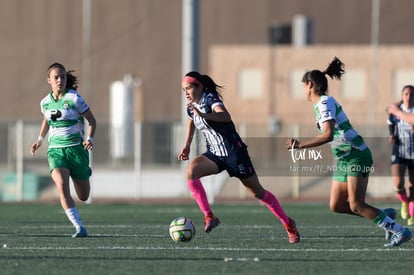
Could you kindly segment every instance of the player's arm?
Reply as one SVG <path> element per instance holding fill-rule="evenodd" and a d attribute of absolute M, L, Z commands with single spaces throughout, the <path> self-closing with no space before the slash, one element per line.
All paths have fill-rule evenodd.
<path fill-rule="evenodd" d="M 46 118 L 44 117 L 42 121 L 38 139 L 32 144 L 31 149 L 31 154 L 34 155 L 36 150 L 40 147 L 42 143 L 44 138 L 49 130 L 49 125 Z"/>
<path fill-rule="evenodd" d="M 193 138 L 195 130 L 195 126 L 193 121 L 192 119 L 188 119 L 186 130 L 186 134 L 184 146 L 180 153 L 178 155 L 178 160 L 188 160 L 189 158 L 190 151 L 191 145 Z"/>
<path fill-rule="evenodd" d="M 95 117 L 90 109 L 88 109 L 83 115 L 88 122 L 87 138 L 86 139 L 83 143 L 85 150 L 89 150 L 92 149 L 93 145 L 93 139 L 95 134 L 96 128 L 96 121 Z"/>
<path fill-rule="evenodd" d="M 219 104 L 214 107 L 213 112 L 209 113 L 202 113 L 197 110 L 197 108 L 193 108 L 196 110 L 194 110 L 197 114 L 198 115 L 203 118 L 210 121 L 221 122 L 230 122 L 231 120 L 231 116 L 223 104 Z"/>
<path fill-rule="evenodd" d="M 410 124 L 414 124 L 414 114 L 407 113 L 402 111 L 396 104 L 392 104 L 388 106 L 387 111 L 388 113 L 398 117 L 402 120 L 403 120 L 409 123 Z"/>
<path fill-rule="evenodd" d="M 394 144 L 396 139 L 395 132 L 396 126 L 394 122 L 394 115 L 390 114 L 387 120 L 388 127 L 389 133 L 389 137 L 388 139 L 390 144 Z"/>
<path fill-rule="evenodd" d="M 308 140 L 302 141 L 297 140 L 292 138 L 287 141 L 286 145 L 287 149 L 296 148 L 302 149 L 303 148 L 310 148 L 319 146 L 327 143 L 333 140 L 334 133 L 334 129 L 335 121 L 331 119 L 323 122 L 321 128 L 322 126 L 322 133 L 313 138 Z"/>

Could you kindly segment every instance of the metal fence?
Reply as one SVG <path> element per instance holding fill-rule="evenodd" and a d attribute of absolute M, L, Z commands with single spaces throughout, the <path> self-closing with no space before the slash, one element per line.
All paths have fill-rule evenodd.
<path fill-rule="evenodd" d="M 158 123 L 135 124 L 130 140 L 132 144 L 128 144 L 127 154 L 114 156 L 112 146 L 119 146 L 111 138 L 111 126 L 100 123 L 95 138 L 95 144 L 91 159 L 93 168 L 92 187 L 92 197 L 97 198 L 130 198 L 134 199 L 149 198 L 164 198 L 189 197 L 184 176 L 187 162 L 181 163 L 176 157 L 184 141 L 184 130 L 180 124 Z M 247 145 L 255 167 L 263 185 L 280 197 L 293 198 L 327 198 L 332 173 L 334 169 L 329 147 L 325 146 L 304 152 L 296 152 L 294 157 L 284 146 L 287 137 L 311 137 L 317 134 L 313 126 L 293 125 L 282 127 L 276 135 L 269 135 L 268 125 L 247 125 L 239 124 L 238 129 Z M 57 196 L 49 176 L 46 154 L 47 150 L 46 142 L 37 152 L 35 156 L 31 156 L 30 151 L 31 144 L 36 140 L 40 125 L 21 121 L 9 123 L 0 123 L 0 142 L 4 145 L 0 149 L 0 197 L 3 201 L 14 200 L 33 200 Z M 394 195 L 389 172 L 390 146 L 387 142 L 386 128 L 370 127 L 357 127 L 373 151 L 375 167 L 371 177 L 368 193 L 374 197 L 388 197 Z M 210 200 L 218 198 L 245 198 L 250 196 L 236 179 L 228 177 L 225 172 L 220 175 L 209 177 L 203 180 Z M 193 144 L 193 155 L 205 149 L 200 136 Z"/>

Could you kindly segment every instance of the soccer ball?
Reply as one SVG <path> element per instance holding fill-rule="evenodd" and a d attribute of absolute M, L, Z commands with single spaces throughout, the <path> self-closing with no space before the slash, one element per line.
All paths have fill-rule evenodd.
<path fill-rule="evenodd" d="M 194 224 L 191 219 L 190 219 L 186 217 L 175 217 L 171 222 L 169 228 L 169 233 L 172 240 L 176 242 L 187 242 L 191 241 L 193 237 L 194 237 L 196 232 Z"/>

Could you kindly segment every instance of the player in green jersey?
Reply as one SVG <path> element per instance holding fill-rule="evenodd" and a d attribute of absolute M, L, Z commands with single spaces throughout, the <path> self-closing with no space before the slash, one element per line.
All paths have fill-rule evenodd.
<path fill-rule="evenodd" d="M 337 168 L 333 176 L 330 195 L 330 207 L 333 212 L 357 215 L 363 217 L 373 222 L 383 229 L 393 234 L 390 243 L 385 244 L 385 246 L 397 246 L 410 240 L 412 235 L 411 231 L 397 223 L 391 216 L 395 215 L 395 210 L 391 209 L 384 211 L 367 204 L 365 200 L 368 182 L 369 174 L 373 170 L 372 164 L 373 162 L 371 152 L 364 140 L 352 126 L 341 105 L 331 96 L 327 95 L 328 87 L 327 75 L 331 78 L 335 78 L 339 80 L 344 72 L 344 65 L 338 58 L 334 58 L 325 71 L 316 70 L 312 70 L 305 73 L 302 79 L 306 96 L 309 101 L 313 103 L 319 135 L 313 138 L 302 141 L 292 138 L 287 141 L 286 145 L 287 149 L 299 149 L 316 147 L 327 143 L 331 144 L 333 157 L 338 161 L 335 166 Z"/>
<path fill-rule="evenodd" d="M 48 151 L 47 153 L 51 176 L 58 190 L 61 205 L 71 223 L 75 226 L 76 232 L 72 237 L 87 237 L 87 232 L 82 222 L 74 201 L 70 193 L 70 178 L 72 179 L 78 198 L 84 202 L 88 199 L 90 192 L 90 184 L 89 179 L 91 175 L 91 169 L 89 166 L 89 152 L 93 147 L 93 138 L 96 128 L 96 120 L 88 105 L 76 90 L 77 88 L 77 78 L 73 75 L 71 71 L 67 72 L 63 65 L 59 63 L 54 63 L 48 67 L 47 76 L 47 80 L 51 87 L 51 91 L 42 99 L 40 104 L 43 117 L 38 139 L 33 144 L 31 148 L 31 152 L 33 156 L 36 150 L 40 147 L 45 136 L 48 132 Z M 85 139 L 84 130 L 84 117 L 88 122 L 87 134 Z"/>

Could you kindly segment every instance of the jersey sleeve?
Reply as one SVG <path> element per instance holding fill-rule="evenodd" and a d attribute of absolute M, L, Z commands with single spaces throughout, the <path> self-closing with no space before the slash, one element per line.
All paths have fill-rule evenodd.
<path fill-rule="evenodd" d="M 43 115 L 45 115 L 45 111 L 47 104 L 48 106 L 49 97 L 50 99 L 50 94 L 47 95 L 43 98 L 42 99 L 40 102 L 40 110 Z"/>
<path fill-rule="evenodd" d="M 187 114 L 190 119 L 193 119 L 193 113 L 194 113 L 188 106 L 186 110 L 187 112 Z"/>
<path fill-rule="evenodd" d="M 320 115 L 319 123 L 321 124 L 326 121 L 331 120 L 336 120 L 336 116 L 335 114 L 336 110 L 336 106 L 334 101 L 330 100 L 324 100 L 319 103 L 319 108 L 318 108 Z"/>
<path fill-rule="evenodd" d="M 75 105 L 77 110 L 82 114 L 89 110 L 89 106 L 80 94 L 75 91 L 76 94 L 74 102 Z"/>
<path fill-rule="evenodd" d="M 390 113 L 387 119 L 387 124 L 389 125 L 393 125 L 397 124 L 395 122 L 395 116 L 391 114 Z"/>
<path fill-rule="evenodd" d="M 208 108 L 212 113 L 215 107 L 220 105 L 224 105 L 224 104 L 217 94 L 209 94 L 207 98 L 207 104 Z"/>

